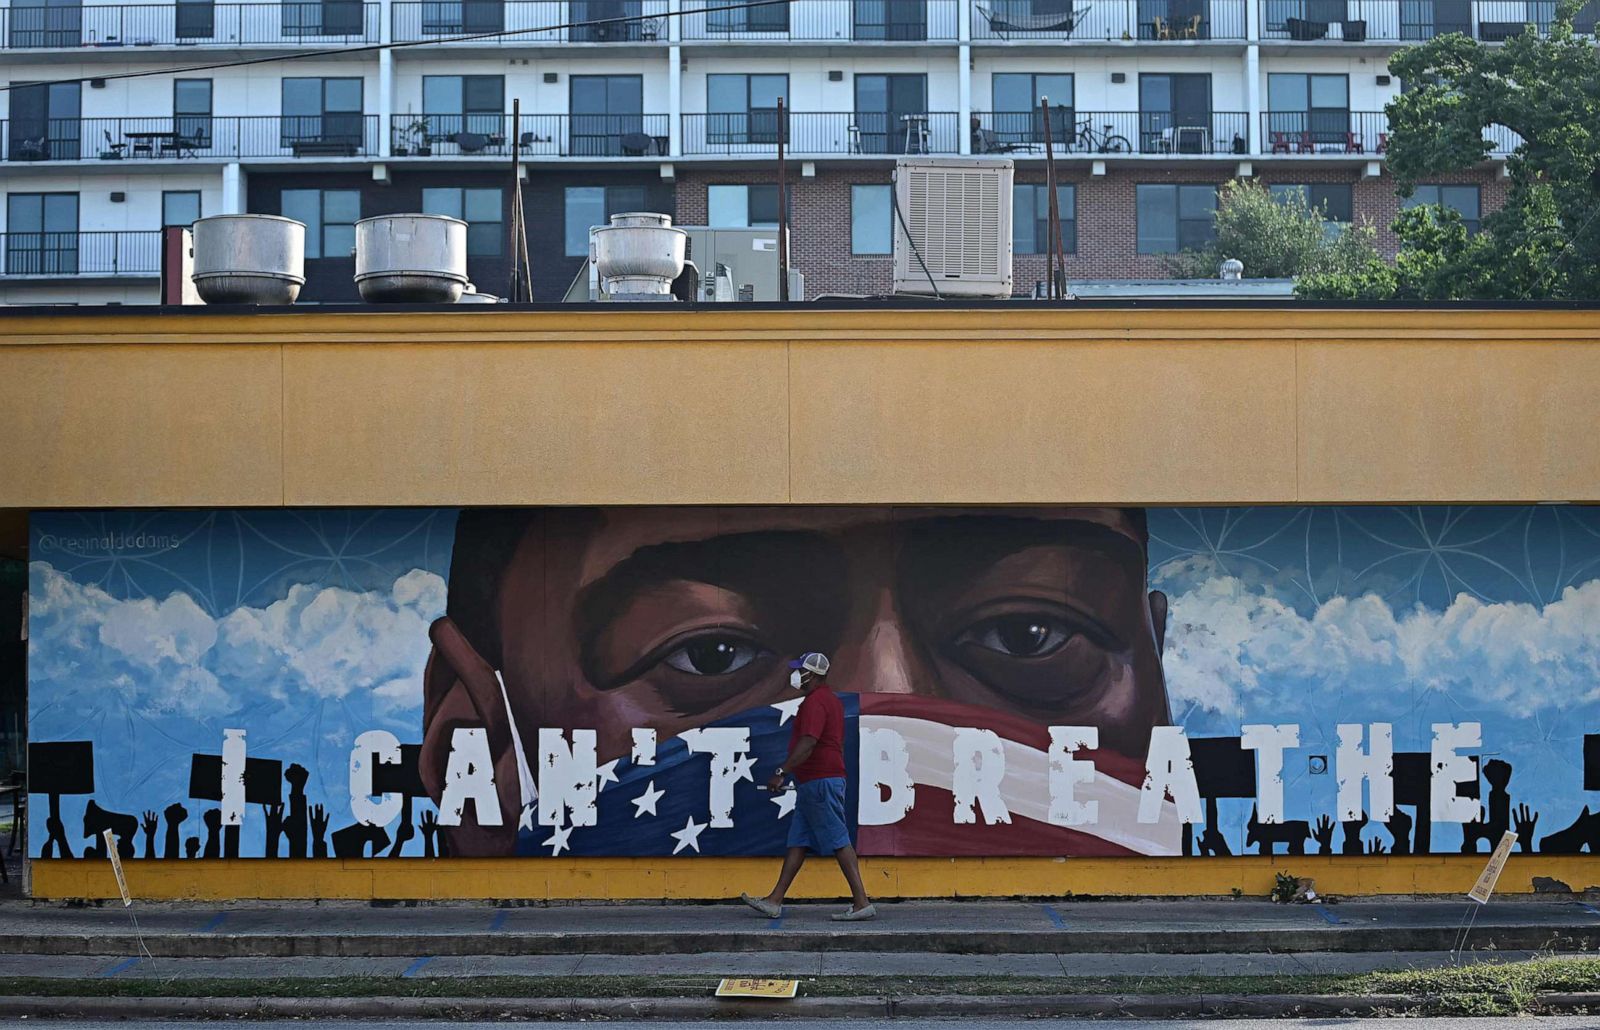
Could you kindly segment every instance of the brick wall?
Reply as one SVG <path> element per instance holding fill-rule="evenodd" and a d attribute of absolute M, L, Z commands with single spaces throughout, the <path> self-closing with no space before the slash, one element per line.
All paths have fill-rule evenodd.
<path fill-rule="evenodd" d="M 1233 173 L 1231 165 L 1211 164 L 1182 167 L 1148 165 L 1111 167 L 1106 176 L 1091 176 L 1086 165 L 1075 163 L 1058 166 L 1059 181 L 1077 186 L 1077 252 L 1065 258 L 1068 279 L 1162 278 L 1170 275 L 1164 255 L 1138 255 L 1135 186 L 1144 183 L 1194 183 L 1222 185 Z M 887 256 L 851 255 L 851 185 L 889 183 L 891 171 L 887 166 L 819 166 L 816 177 L 800 177 L 797 162 L 791 176 L 791 251 L 794 265 L 805 275 L 808 298 L 827 293 L 884 294 L 892 287 L 892 259 Z M 1264 184 L 1351 182 L 1353 209 L 1357 221 L 1367 217 L 1378 227 L 1379 250 L 1392 259 L 1398 244 L 1389 227 L 1400 204 L 1391 177 L 1365 178 L 1361 167 L 1258 161 L 1255 165 L 1257 180 Z M 776 182 L 772 168 L 733 168 L 725 171 L 680 169 L 675 200 L 680 224 L 705 224 L 708 185 L 750 185 Z M 1503 204 L 1507 184 L 1493 170 L 1478 170 L 1429 180 L 1446 183 L 1476 183 L 1481 186 L 1484 215 Z M 1048 258 L 1042 254 L 1019 254 L 1014 257 L 1015 291 L 1025 293 L 1048 277 Z M 1017 168 L 1018 183 L 1044 183 L 1044 167 L 1032 161 Z"/>

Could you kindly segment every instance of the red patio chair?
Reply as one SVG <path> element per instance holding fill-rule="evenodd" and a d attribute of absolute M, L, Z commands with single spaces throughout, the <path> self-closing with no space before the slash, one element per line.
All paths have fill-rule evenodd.
<path fill-rule="evenodd" d="M 1302 131 L 1299 135 L 1296 152 L 1302 154 L 1309 154 L 1315 152 L 1311 131 Z"/>
<path fill-rule="evenodd" d="M 1354 153 L 1365 154 L 1365 149 L 1364 138 L 1360 133 L 1351 131 L 1346 133 L 1345 153 Z"/>
<path fill-rule="evenodd" d="M 1275 131 L 1270 133 L 1271 139 L 1271 153 L 1276 154 L 1280 152 L 1286 154 L 1290 153 L 1291 149 L 1287 133 Z"/>
<path fill-rule="evenodd" d="M 1384 154 L 1387 150 L 1389 142 L 1389 133 L 1381 131 L 1378 135 L 1378 142 L 1376 150 L 1376 154 Z"/>

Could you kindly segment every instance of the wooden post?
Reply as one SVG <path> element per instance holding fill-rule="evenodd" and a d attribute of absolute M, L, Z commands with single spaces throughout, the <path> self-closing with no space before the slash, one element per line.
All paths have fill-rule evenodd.
<path fill-rule="evenodd" d="M 777 118 L 778 122 L 777 145 L 778 209 L 778 229 L 779 299 L 783 302 L 789 302 L 789 263 L 785 147 L 787 131 L 786 110 L 783 96 L 777 99 Z"/>

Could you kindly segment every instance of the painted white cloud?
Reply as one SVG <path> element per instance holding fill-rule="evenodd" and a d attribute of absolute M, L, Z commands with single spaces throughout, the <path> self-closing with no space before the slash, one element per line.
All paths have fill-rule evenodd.
<path fill-rule="evenodd" d="M 54 682 L 67 689 L 115 689 L 132 705 L 147 712 L 203 716 L 231 711 L 263 695 L 285 701 L 366 695 L 378 715 L 395 715 L 421 706 L 421 674 L 428 654 L 427 626 L 444 611 L 445 583 L 438 575 L 417 569 L 404 574 L 386 591 L 359 591 L 309 585 L 292 586 L 285 597 L 261 608 L 242 607 L 213 620 L 187 595 L 177 591 L 164 599 L 118 599 L 96 586 L 81 584 L 43 561 L 32 563 L 30 678 L 37 683 Z"/>
<path fill-rule="evenodd" d="M 1397 612 L 1376 594 L 1334 598 L 1305 616 L 1273 594 L 1269 587 L 1222 574 L 1206 579 L 1185 575 L 1188 587 L 1172 596 L 1165 665 L 1173 701 L 1234 717 L 1251 710 L 1262 694 L 1322 685 L 1369 697 L 1411 698 L 1418 690 L 1437 690 L 1464 704 L 1492 706 L 1517 715 L 1584 704 L 1600 698 L 1600 579 L 1566 589 L 1559 599 L 1542 607 L 1518 603 L 1486 603 L 1462 593 L 1442 612 L 1419 607 Z"/>

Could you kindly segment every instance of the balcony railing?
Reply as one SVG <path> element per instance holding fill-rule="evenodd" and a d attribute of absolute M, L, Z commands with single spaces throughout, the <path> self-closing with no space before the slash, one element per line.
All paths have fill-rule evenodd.
<path fill-rule="evenodd" d="M 234 47 L 244 45 L 303 47 L 378 42 L 380 4 L 348 0 L 323 0 L 319 2 L 286 2 L 280 3 L 183 3 L 120 5 L 52 6 L 14 6 L 0 9 L 0 37 L 9 49 L 141 48 L 146 47 Z"/>
<path fill-rule="evenodd" d="M 391 125 L 391 153 L 397 157 L 492 157 L 508 155 L 515 146 L 524 157 L 665 157 L 670 150 L 668 114 L 522 115 L 520 124 L 513 128 L 511 115 L 469 114 L 465 115 L 394 116 Z"/>
<path fill-rule="evenodd" d="M 950 154 L 959 153 L 958 115 L 952 112 L 905 114 L 878 112 L 787 112 L 786 151 L 795 155 Z M 687 155 L 775 155 L 780 125 L 776 111 L 753 111 L 744 114 L 683 114 L 683 152 Z"/>
<path fill-rule="evenodd" d="M 160 231 L 152 230 L 87 232 L 13 231 L 0 233 L 0 252 L 3 256 L 5 276 L 77 276 L 153 275 L 160 272 Z"/>
<path fill-rule="evenodd" d="M 1213 112 L 1208 115 L 1177 116 L 1164 112 L 1094 112 L 1058 107 L 1051 112 L 1050 132 L 1056 155 L 1113 155 L 1120 154 L 1203 155 L 1245 154 L 1249 152 L 1248 115 L 1243 112 Z M 1034 111 L 1014 112 L 973 112 L 972 153 L 1021 156 L 1044 154 L 1044 116 Z"/>
<path fill-rule="evenodd" d="M 232 160 L 255 158 L 367 157 L 377 155 L 377 116 L 352 113 L 314 116 L 220 116 L 186 115 L 139 118 L 19 119 L 0 123 L 0 157 L 9 162 L 66 161 L 133 161 L 159 159 Z"/>
<path fill-rule="evenodd" d="M 447 37 L 505 33 L 478 40 L 463 40 L 463 45 L 506 47 L 573 42 L 590 43 L 631 43 L 665 41 L 669 34 L 667 0 L 508 0 L 502 3 L 491 0 L 399 0 L 392 5 L 393 37 L 396 42 L 426 41 Z M 570 28 L 551 28 L 577 22 L 592 23 Z"/>
<path fill-rule="evenodd" d="M 789 40 L 815 42 L 840 41 L 898 42 L 953 41 L 959 38 L 959 0 L 794 0 L 790 3 L 689 14 L 682 19 L 681 33 L 683 40 L 732 41 Z M 694 0 L 691 10 L 718 6 L 716 0 Z"/>
<path fill-rule="evenodd" d="M 972 36 L 974 40 L 1076 40 L 1089 42 L 1127 40 L 1171 41 L 1204 40 L 1243 41 L 1247 33 L 1245 0 L 1102 0 L 1095 2 L 1064 0 L 974 0 L 972 11 Z"/>
<path fill-rule="evenodd" d="M 1325 109 L 1307 112 L 1268 111 L 1262 113 L 1261 152 L 1271 155 L 1358 155 L 1379 156 L 1387 152 L 1389 135 L 1387 115 L 1383 112 L 1361 112 Z"/>
<path fill-rule="evenodd" d="M 1549 31 L 1555 4 L 1532 0 L 1326 0 L 1262 0 L 1260 33 L 1263 39 L 1285 39 L 1302 41 L 1401 42 L 1425 40 L 1454 31 L 1487 42 L 1501 41 L 1526 30 L 1530 24 L 1539 32 Z M 1576 32 L 1594 35 L 1600 12 L 1600 0 L 1590 0 L 1580 11 L 1574 23 Z"/>

